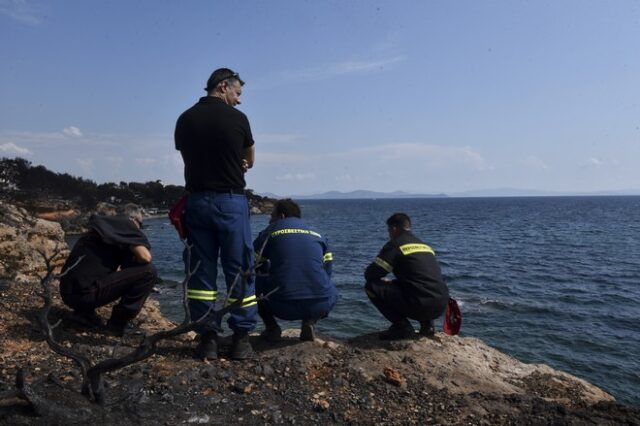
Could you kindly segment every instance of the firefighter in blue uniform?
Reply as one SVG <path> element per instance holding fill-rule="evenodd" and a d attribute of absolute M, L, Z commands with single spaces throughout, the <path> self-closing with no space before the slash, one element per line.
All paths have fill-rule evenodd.
<path fill-rule="evenodd" d="M 282 332 L 275 318 L 287 320 L 302 320 L 300 339 L 304 341 L 312 341 L 315 337 L 314 326 L 318 320 L 327 316 L 337 302 L 337 290 L 331 281 L 332 263 L 332 254 L 329 250 L 326 239 L 312 229 L 302 220 L 299 206 L 289 198 L 276 202 L 269 226 L 261 232 L 254 242 L 254 248 L 257 254 L 266 242 L 260 258 L 255 259 L 257 263 L 263 265 L 257 271 L 266 273 L 256 279 L 256 294 L 265 294 L 277 288 L 275 292 L 266 299 L 258 302 L 258 312 L 266 327 L 261 336 L 271 342 L 279 340 Z"/>
<path fill-rule="evenodd" d="M 415 336 L 415 331 L 408 319 L 418 320 L 421 326 L 420 334 L 431 337 L 434 333 L 433 320 L 444 313 L 449 297 L 448 288 L 441 275 L 441 271 L 432 248 L 411 233 L 411 220 L 405 213 L 396 213 L 387 219 L 389 239 L 376 258 L 367 268 L 364 275 L 366 280 L 365 290 L 372 303 L 391 323 L 389 329 L 378 334 L 381 340 L 391 340 L 409 338 Z M 393 273 L 397 279 L 390 280 L 385 277 L 389 273 Z"/>

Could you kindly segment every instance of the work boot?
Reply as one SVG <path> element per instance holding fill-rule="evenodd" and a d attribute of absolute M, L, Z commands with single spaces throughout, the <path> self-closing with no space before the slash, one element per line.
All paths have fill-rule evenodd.
<path fill-rule="evenodd" d="M 104 326 L 102 319 L 94 310 L 82 312 L 74 310 L 70 316 L 69 319 L 79 325 L 89 328 L 100 328 Z"/>
<path fill-rule="evenodd" d="M 395 323 L 391 325 L 388 329 L 378 334 L 380 340 L 398 340 L 412 338 L 415 334 L 415 330 L 408 321 L 404 323 Z"/>
<path fill-rule="evenodd" d="M 195 353 L 198 358 L 205 360 L 213 360 L 217 359 L 217 333 L 212 331 L 207 331 L 200 336 L 200 340 L 198 344 L 195 349 Z"/>
<path fill-rule="evenodd" d="M 435 334 L 434 324 L 433 320 L 421 320 L 420 323 L 421 326 L 419 332 L 422 336 L 431 337 L 433 337 Z"/>
<path fill-rule="evenodd" d="M 107 331 L 112 334 L 118 337 L 122 337 L 128 335 L 138 333 L 138 329 L 136 328 L 130 320 L 121 320 L 112 318 L 107 321 L 106 326 Z"/>
<path fill-rule="evenodd" d="M 260 337 L 268 342 L 273 343 L 277 342 L 281 340 L 281 335 L 282 331 L 280 327 L 276 324 L 275 326 L 271 325 L 266 325 L 266 328 L 260 333 Z"/>
<path fill-rule="evenodd" d="M 300 337 L 300 341 L 314 341 L 315 337 L 315 333 L 314 326 L 317 321 L 312 319 L 310 320 L 304 320 L 302 321 Z"/>
<path fill-rule="evenodd" d="M 244 360 L 252 358 L 254 354 L 252 347 L 250 342 L 248 333 L 245 331 L 235 331 L 232 337 L 232 344 L 230 352 L 230 358 L 236 360 Z"/>

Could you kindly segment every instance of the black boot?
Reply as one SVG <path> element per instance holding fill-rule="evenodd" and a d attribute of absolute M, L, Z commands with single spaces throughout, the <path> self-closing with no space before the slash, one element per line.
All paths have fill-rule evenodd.
<path fill-rule="evenodd" d="M 281 340 L 281 329 L 272 313 L 268 310 L 264 304 L 258 301 L 258 312 L 265 325 L 265 329 L 260 333 L 260 337 L 264 339 L 269 342 L 273 343 L 277 342 Z"/>
<path fill-rule="evenodd" d="M 420 323 L 421 327 L 419 333 L 424 336 L 429 337 L 431 337 L 435 335 L 434 323 L 433 320 L 421 320 Z"/>
<path fill-rule="evenodd" d="M 280 341 L 282 339 L 281 336 L 282 330 L 277 324 L 273 325 L 265 324 L 266 328 L 260 333 L 260 337 L 264 339 L 268 342 L 273 343 Z"/>
<path fill-rule="evenodd" d="M 138 333 L 138 331 L 135 327 L 130 320 L 119 319 L 111 317 L 106 324 L 106 328 L 108 332 L 118 337 L 126 336 L 132 334 Z"/>
<path fill-rule="evenodd" d="M 207 331 L 201 335 L 200 341 L 195 349 L 195 353 L 198 358 L 205 360 L 213 360 L 217 359 L 217 333 L 213 331 Z"/>
<path fill-rule="evenodd" d="M 301 326 L 300 341 L 314 341 L 315 337 L 315 332 L 314 327 L 317 320 L 312 319 L 308 320 L 303 320 Z"/>
<path fill-rule="evenodd" d="M 103 321 L 101 317 L 93 310 L 83 312 L 74 310 L 70 316 L 69 319 L 75 323 L 84 327 L 91 328 L 89 329 L 100 328 L 104 326 Z"/>
<path fill-rule="evenodd" d="M 244 360 L 252 358 L 254 354 L 252 347 L 250 342 L 248 333 L 244 331 L 235 331 L 232 337 L 232 344 L 230 354 L 230 358 L 236 360 Z"/>
<path fill-rule="evenodd" d="M 394 340 L 407 339 L 412 337 L 415 335 L 415 331 L 412 325 L 406 320 L 404 322 L 400 322 L 392 324 L 388 329 L 378 334 L 380 340 Z"/>

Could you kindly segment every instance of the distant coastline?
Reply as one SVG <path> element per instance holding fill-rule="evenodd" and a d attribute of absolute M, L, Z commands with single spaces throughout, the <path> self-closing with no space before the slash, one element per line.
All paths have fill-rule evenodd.
<path fill-rule="evenodd" d="M 323 193 L 300 195 L 280 195 L 269 192 L 260 192 L 259 194 L 263 196 L 276 199 L 285 198 L 291 198 L 295 200 L 330 200 L 353 199 L 404 199 L 443 198 L 479 198 L 484 197 L 488 198 L 513 197 L 589 197 L 612 196 L 640 196 L 640 189 L 636 190 L 604 191 L 583 192 L 530 190 L 525 189 L 507 188 L 491 189 L 459 192 L 430 194 L 418 193 L 412 193 L 403 191 L 383 192 L 364 190 L 357 190 L 345 192 L 337 191 L 328 191 Z"/>

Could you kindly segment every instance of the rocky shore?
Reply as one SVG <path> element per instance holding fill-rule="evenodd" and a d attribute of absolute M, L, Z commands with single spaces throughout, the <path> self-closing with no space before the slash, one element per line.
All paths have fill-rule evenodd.
<path fill-rule="evenodd" d="M 22 206 L 21 208 L 38 218 L 59 223 L 66 234 L 79 234 L 86 231 L 85 225 L 92 214 L 114 214 L 118 206 L 114 204 L 106 202 L 100 202 L 92 209 L 88 210 L 80 208 L 75 204 L 66 200 L 54 200 L 42 199 L 30 201 L 28 206 Z M 246 192 L 249 202 L 250 215 L 270 214 L 273 209 L 275 200 L 255 194 L 250 190 Z M 168 213 L 166 210 L 162 211 L 155 209 L 146 209 L 148 217 L 166 217 Z"/>
<path fill-rule="evenodd" d="M 257 356 L 251 361 L 237 362 L 225 359 L 226 344 L 222 348 L 221 360 L 203 362 L 192 357 L 193 334 L 161 342 L 157 355 L 106 375 L 106 404 L 100 407 L 80 394 L 80 375 L 74 363 L 52 351 L 42 337 L 33 315 L 42 305 L 37 284 L 44 265 L 34 251 L 40 248 L 51 249 L 64 243 L 64 235 L 59 224 L 31 217 L 24 211 L 5 204 L 0 207 L 0 397 L 15 388 L 17 368 L 23 368 L 37 402 L 30 404 L 19 398 L 0 398 L 0 424 L 15 425 L 86 424 L 100 425 L 123 424 L 161 425 L 194 424 L 372 424 L 530 425 L 553 424 L 640 425 L 640 408 L 618 405 L 612 396 L 583 380 L 540 364 L 525 364 L 471 337 L 451 337 L 437 332 L 436 337 L 389 343 L 380 341 L 372 334 L 343 341 L 322 335 L 313 342 L 299 342 L 297 330 L 285 330 L 283 341 L 274 345 L 263 342 L 257 335 L 251 337 Z M 119 339 L 100 331 L 79 328 L 69 320 L 69 311 L 56 296 L 50 316 L 51 322 L 61 321 L 55 332 L 57 340 L 94 360 L 107 358 L 130 351 L 141 340 L 140 335 Z M 161 315 L 157 301 L 149 300 L 139 318 L 141 329 L 148 333 L 170 328 L 173 324 Z M 108 316 L 109 306 L 98 310 L 103 317 Z"/>

